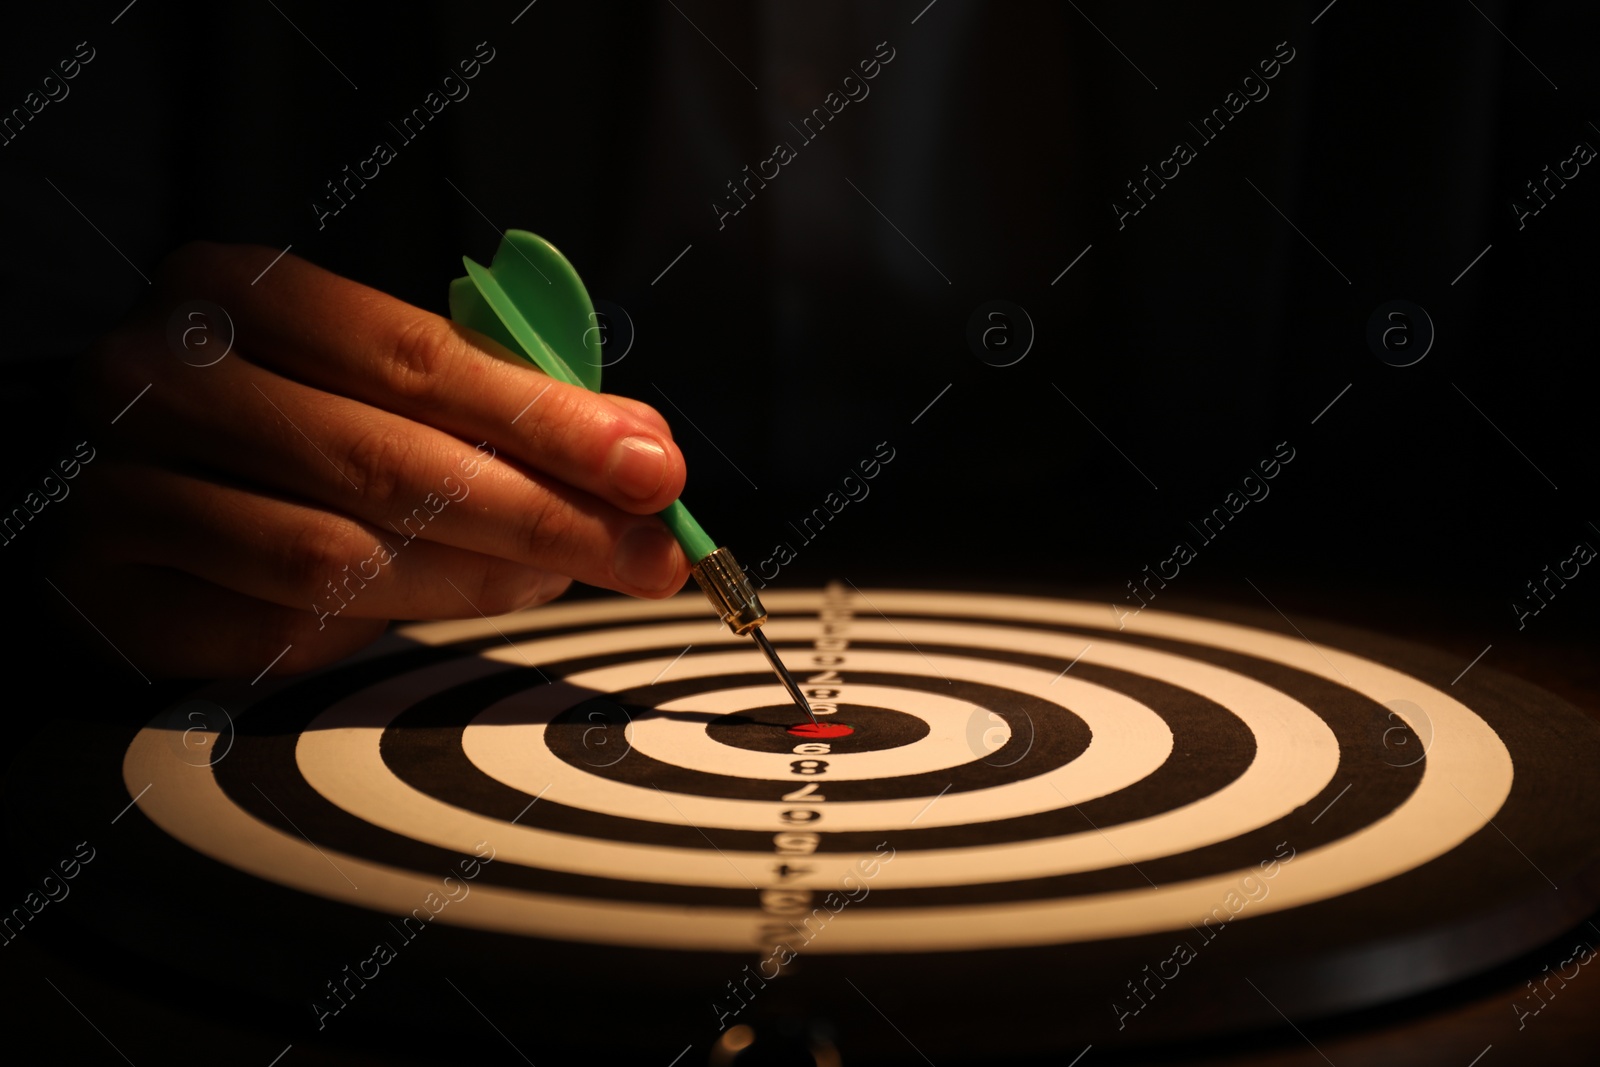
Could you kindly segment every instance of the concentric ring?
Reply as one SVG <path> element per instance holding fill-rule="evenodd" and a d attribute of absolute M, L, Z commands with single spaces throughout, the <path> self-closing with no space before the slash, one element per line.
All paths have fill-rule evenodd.
<path fill-rule="evenodd" d="M 705 720 L 774 703 L 745 643 L 710 632 L 692 601 L 571 603 L 494 621 L 416 625 L 350 664 L 276 689 L 244 710 L 230 693 L 237 737 L 228 758 L 200 771 L 174 758 L 159 718 L 131 744 L 123 771 L 142 810 L 169 833 L 217 860 L 308 893 L 403 913 L 436 881 L 436 859 L 491 841 L 497 858 L 471 899 L 444 918 L 466 926 L 568 940 L 733 951 L 756 943 L 782 840 L 808 842 L 807 874 L 782 880 L 784 889 L 821 894 L 884 841 L 896 851 L 874 880 L 872 896 L 809 950 L 827 953 L 926 951 L 1051 944 L 1173 930 L 1198 921 L 1289 834 L 1294 851 L 1255 914 L 1327 900 L 1417 868 L 1485 827 L 1511 790 L 1511 757 L 1489 724 L 1447 693 L 1375 661 L 1266 630 L 1147 609 L 1123 632 L 1109 628 L 1105 606 L 1039 599 L 875 591 L 863 595 L 771 594 L 769 632 L 802 679 L 827 679 L 838 700 L 925 716 L 927 737 L 883 752 L 766 753 L 717 744 Z M 1319 827 L 1306 811 L 1357 767 L 1359 724 L 1400 701 L 1425 710 L 1434 741 L 1425 761 L 1375 780 Z M 644 709 L 622 757 L 604 765 L 582 759 L 584 722 L 561 719 L 591 699 Z M 999 714 L 1008 734 L 999 751 L 968 743 L 969 725 Z M 1012 763 L 1002 749 L 1023 738 L 1026 721 L 1029 749 Z"/>

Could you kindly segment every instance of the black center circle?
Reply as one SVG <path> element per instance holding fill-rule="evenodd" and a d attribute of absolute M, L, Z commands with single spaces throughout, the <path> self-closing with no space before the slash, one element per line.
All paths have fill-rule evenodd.
<path fill-rule="evenodd" d="M 840 704 L 836 714 L 819 716 L 820 723 L 849 725 L 855 732 L 849 735 L 822 739 L 829 752 L 837 754 L 886 750 L 911 744 L 927 736 L 931 730 L 925 720 L 907 713 L 875 706 Z M 796 752 L 801 745 L 817 742 L 787 733 L 800 713 L 792 703 L 758 708 L 720 716 L 706 726 L 707 735 L 720 743 L 753 751 L 780 753 Z"/>

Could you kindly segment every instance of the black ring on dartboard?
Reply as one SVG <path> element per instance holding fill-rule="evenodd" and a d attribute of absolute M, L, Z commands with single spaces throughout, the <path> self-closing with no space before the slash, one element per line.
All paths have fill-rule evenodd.
<path fill-rule="evenodd" d="M 992 884 L 877 891 L 881 906 L 920 906 L 1049 898 L 1143 886 L 1144 880 L 1177 881 L 1253 865 L 1286 835 L 1303 851 L 1346 835 L 1395 809 L 1420 781 L 1422 764 L 1372 775 L 1355 763 L 1357 718 L 1369 724 L 1382 708 L 1354 691 L 1294 668 L 1207 646 L 1085 627 L 1028 622 L 1028 628 L 1146 646 L 1233 669 L 1281 691 L 1316 711 L 1340 740 L 1341 762 L 1333 783 L 1365 780 L 1365 786 L 1320 825 L 1307 819 L 1321 796 L 1289 815 L 1233 839 L 1140 863 L 1137 872 L 1122 868 Z M 444 868 L 456 854 L 374 826 L 321 798 L 299 774 L 292 755 L 300 731 L 327 706 L 368 685 L 501 644 L 498 636 L 398 653 L 342 668 L 274 694 L 241 720 L 234 752 L 214 768 L 220 785 L 234 802 L 262 820 L 290 832 L 293 825 L 318 827 L 317 843 L 384 863 L 424 871 Z M 750 906 L 749 890 L 650 884 L 509 865 L 485 867 L 487 881 L 513 888 L 614 899 L 693 903 L 705 906 Z M 1084 823 L 1106 826 L 1087 811 L 1092 804 L 1115 805 L 1119 793 L 1067 809 L 966 827 L 893 830 L 896 849 L 955 847 L 951 834 L 971 833 L 974 843 L 995 843 L 1004 832 L 1014 841 L 1084 831 Z M 505 820 L 525 811 L 521 821 L 581 835 L 593 821 L 639 822 L 568 808 L 547 798 L 529 811 L 531 797 L 473 769 L 473 780 L 450 783 L 457 794 L 450 801 L 496 802 L 483 814 Z M 752 852 L 769 850 L 772 832 L 712 830 L 712 842 L 691 827 L 644 823 L 646 836 L 620 838 L 678 847 L 740 849 L 742 834 L 756 840 Z M 1194 700 L 1205 699 L 1159 680 L 1081 663 L 1074 669 L 1080 676 L 1134 696 L 1161 686 Z M 513 688 L 529 688 L 533 675 L 565 668 L 570 672 L 637 659 L 648 651 L 635 649 L 532 669 L 512 668 L 489 677 L 519 676 Z M 1055 658 L 1000 650 L 944 646 L 939 653 L 1053 669 Z M 423 747 L 435 759 L 460 757 L 461 712 L 452 725 L 429 728 Z M 822 831 L 823 851 L 870 851 L 885 835 Z M 634 628 L 629 624 L 602 624 L 516 631 L 524 637 Z M 958 616 L 904 615 L 936 622 L 1005 626 L 1004 621 Z M 905 651 L 899 643 L 852 642 L 851 648 Z M 1218 709 L 1246 735 L 1250 733 L 1227 709 Z M 649 626 L 699 618 L 651 619 Z M 809 649 L 806 643 L 787 642 L 780 648 Z M 1162 715 L 1162 701 L 1142 701 Z M 1144 812 L 1125 812 L 1121 819 L 1148 817 Z"/>
<path fill-rule="evenodd" d="M 1161 715 L 1174 735 L 1173 755 L 1148 777 L 1124 789 L 1075 806 L 977 824 L 896 831 L 905 848 L 974 846 L 1101 830 L 1197 801 L 1238 778 L 1254 758 L 1254 736 L 1231 712 L 1197 694 L 1165 682 L 1111 668 L 1094 667 L 1082 676 L 1140 700 Z M 520 683 L 499 674 L 432 695 L 396 717 L 385 735 L 384 756 L 391 769 L 415 788 L 458 806 L 472 808 L 482 774 L 460 749 L 461 707 L 485 707 L 519 690 Z M 622 840 L 697 848 L 714 847 L 755 852 L 770 850 L 770 831 L 685 827 L 599 813 L 553 804 L 531 823 L 547 829 Z M 672 768 L 636 751 L 611 766 L 584 766 L 575 744 L 565 756 L 571 765 L 599 776 L 647 787 L 672 774 L 673 793 L 778 801 L 786 790 L 782 782 L 722 777 Z M 917 789 L 896 790 L 899 779 L 828 782 L 829 803 L 935 795 L 953 783 L 955 769 L 915 776 Z M 1067 761 L 1041 750 L 1039 757 L 1009 768 L 976 760 L 961 767 L 974 776 L 948 792 L 982 788 L 1042 774 Z M 1002 691 L 975 683 L 948 683 L 944 680 L 851 670 L 852 681 L 945 693 L 983 706 L 985 693 Z M 766 684 L 770 676 L 757 673 L 681 680 L 656 695 L 662 703 L 713 688 Z M 807 825 L 824 835 L 819 852 L 868 852 L 884 839 L 882 831 L 831 831 Z M 1048 659 L 1027 654 L 924 644 L 924 652 L 1012 662 L 1038 669 L 1053 667 Z M 532 796 L 491 779 L 504 793 L 478 812 L 492 818 L 512 802 L 525 806 Z M 903 652 L 905 646 L 884 642 L 852 642 L 852 649 Z M 1038 714 L 1082 727 L 1082 722 L 1051 703 Z M 635 650 L 629 658 L 672 655 L 672 647 Z M 417 727 L 445 728 L 448 737 L 419 737 Z M 588 664 L 564 663 L 551 669 L 587 670 Z M 1046 735 L 1053 726 L 1045 723 L 1036 733 Z M 675 814 L 663 803 L 663 817 Z M 1218 724 L 1233 737 L 1221 737 Z M 625 702 L 633 693 L 617 694 Z"/>
<path fill-rule="evenodd" d="M 1254 740 L 1249 730 L 1223 707 L 1180 687 L 1111 669 L 1106 675 L 1121 692 L 1134 685 L 1159 693 L 1159 711 L 1175 735 L 1174 750 L 1186 753 L 1177 766 L 1154 772 L 1142 782 L 1076 806 L 968 826 L 933 827 L 905 832 L 913 849 L 916 835 L 938 836 L 937 848 L 989 844 L 1092 830 L 1201 799 L 1237 778 L 1254 758 Z M 409 785 L 437 799 L 495 819 L 510 805 L 525 808 L 534 796 L 487 775 L 466 757 L 461 738 L 467 726 L 460 708 L 483 709 L 526 689 L 525 679 L 502 671 L 431 694 L 395 716 L 379 744 L 386 765 Z M 1001 785 L 1055 770 L 1087 747 L 1087 727 L 1067 710 L 1029 695 L 985 684 L 882 672 L 853 671 L 850 678 L 865 683 L 933 692 L 978 704 L 1002 698 L 1022 701 L 1063 736 L 1039 743 L 1013 767 L 991 765 L 977 756 L 956 768 L 910 776 L 914 787 L 902 790 L 899 779 L 829 782 L 828 796 L 844 802 L 929 797 Z M 545 829 L 621 841 L 681 847 L 768 851 L 773 831 L 685 826 L 663 800 L 661 822 L 607 814 L 568 806 L 546 795 L 524 822 Z M 782 780 L 755 780 L 676 768 L 635 751 L 610 766 L 586 766 L 575 743 L 566 754 L 569 764 L 594 775 L 648 788 L 670 775 L 673 793 L 777 802 L 792 788 Z M 662 703 L 714 689 L 767 684 L 769 673 L 715 675 L 664 684 L 657 696 Z M 617 663 L 674 652 L 670 647 L 553 663 L 546 668 L 559 674 L 574 674 Z M 825 851 L 871 851 L 883 836 L 877 831 L 827 831 Z M 1233 734 L 1210 760 L 1194 759 L 1206 747 L 1199 728 L 1203 719 Z M 989 659 L 952 646 L 924 645 L 925 651 Z M 904 646 L 863 641 L 852 648 L 901 652 Z M 1156 788 L 1167 792 L 1167 807 L 1151 809 Z M 969 771 L 973 780 L 955 783 L 957 770 Z"/>
<path fill-rule="evenodd" d="M 878 671 L 852 671 L 852 683 L 922 691 L 965 701 L 1002 717 L 1012 734 L 1000 749 L 947 768 L 892 778 L 829 782 L 828 803 L 839 803 L 926 798 L 948 787 L 949 794 L 978 790 L 1046 773 L 1077 759 L 1089 747 L 1090 733 L 1084 721 L 1058 705 L 1034 696 L 987 684 Z M 635 746 L 626 758 L 596 766 L 583 744 L 583 732 L 590 728 L 577 705 L 554 716 L 543 735 L 552 753 L 573 767 L 621 783 L 649 787 L 672 775 L 674 793 L 704 797 L 781 802 L 783 794 L 796 787 L 785 780 L 725 776 L 663 763 Z M 641 715 L 653 713 L 646 703 L 661 704 L 725 688 L 773 684 L 771 672 L 704 676 L 623 690 L 606 698 L 626 708 L 642 708 Z M 390 729 L 397 733 L 427 714 L 426 707 L 440 695 L 436 693 L 396 718 Z M 388 761 L 398 775 L 426 773 L 428 769 L 411 762 L 403 774 L 399 758 Z M 985 703 L 1004 698 L 1018 702 L 1019 707 L 993 708 Z M 1030 737 L 1025 725 L 1031 722 L 1042 736 Z M 963 774 L 966 780 L 953 785 L 953 776 Z M 390 749 L 399 757 L 399 743 Z"/>
<path fill-rule="evenodd" d="M 288 820 L 243 786 L 245 777 L 271 782 L 274 805 L 290 804 L 284 811 L 300 811 L 293 824 L 305 822 L 323 827 L 322 844 L 392 864 L 424 870 L 453 861 L 454 854 L 384 830 L 341 810 L 315 793 L 294 768 L 293 749 L 300 730 L 330 703 L 376 681 L 390 680 L 398 670 L 415 670 L 502 643 L 498 637 L 399 653 L 337 670 L 272 696 L 243 720 L 241 743 L 250 738 L 251 759 L 236 751 L 218 770 L 218 779 L 232 800 L 268 822 L 286 828 Z M 1286 818 L 1231 840 L 1140 863 L 1141 875 L 1118 872 L 1087 872 L 995 885 L 918 889 L 883 889 L 884 905 L 912 905 L 1049 897 L 1142 886 L 1141 876 L 1173 881 L 1250 865 L 1270 851 L 1270 838 L 1276 838 Z M 1344 697 L 1344 702 L 1362 706 L 1362 718 L 1368 721 L 1379 706 L 1343 687 L 1304 672 L 1221 649 L 1158 638 L 1135 638 L 1123 633 L 1053 624 L 1029 624 L 1030 628 L 1160 647 L 1172 653 L 1217 662 L 1256 677 L 1263 671 L 1278 674 L 1277 688 L 1315 710 L 1333 697 Z M 504 865 L 492 868 L 491 882 L 552 893 L 576 893 L 613 899 L 696 902 L 703 905 L 749 904 L 750 898 L 744 889 L 716 889 L 703 886 L 645 886 L 627 881 Z M 1410 774 L 1389 772 L 1360 793 L 1363 803 L 1342 806 L 1341 818 L 1329 820 L 1325 830 L 1294 824 L 1294 840 L 1304 849 L 1335 839 L 1381 816 L 1404 800 L 1421 778 L 1421 764 Z M 1066 822 L 1067 811 L 1054 811 L 969 827 L 936 827 L 924 830 L 895 830 L 896 848 L 950 848 L 949 833 L 973 832 L 973 843 L 995 843 L 999 826 L 1018 840 L 1083 831 L 1083 826 Z M 757 841 L 754 851 L 770 849 L 771 833 L 752 830 L 715 830 L 715 841 L 707 841 L 696 829 L 668 824 L 645 824 L 650 843 L 698 848 L 739 848 L 738 835 L 752 835 Z M 1163 687 L 1201 702 L 1203 698 L 1159 680 L 1078 663 L 1079 677 L 1098 678 L 1102 685 L 1122 691 Z M 939 653 L 1055 669 L 1056 658 L 994 649 L 976 649 L 939 646 Z M 524 810 L 532 798 L 472 769 L 503 800 L 515 801 L 504 806 L 494 805 L 483 814 L 505 820 Z M 429 729 L 435 735 L 426 747 L 434 760 L 458 755 L 462 712 L 455 710 L 453 725 Z M 869 851 L 884 833 L 822 832 L 823 851 Z M 1093 805 L 1110 806 L 1127 801 L 1121 792 L 1078 805 L 1077 813 L 1097 827 L 1114 824 L 1115 817 L 1142 817 L 1150 810 L 1093 815 Z M 651 653 L 652 649 L 628 649 L 619 653 L 550 665 L 547 669 L 585 670 L 609 662 L 626 662 Z M 631 628 L 613 624 L 591 624 L 578 627 L 518 630 L 523 637 L 545 637 L 565 633 Z M 1347 781 L 1347 763 L 1358 745 L 1346 744 L 1351 724 L 1329 723 L 1341 740 L 1341 767 L 1333 782 Z M 537 818 L 521 820 L 545 826 L 553 815 L 559 819 L 564 807 L 546 797 Z M 579 820 L 565 831 L 584 833 L 584 822 L 617 819 L 568 808 L 565 813 Z M 490 677 L 520 675 L 512 689 L 529 688 L 526 683 L 537 670 L 510 669 Z M 933 621 L 980 625 L 987 621 L 958 616 L 917 616 Z M 256 740 L 277 749 L 276 760 L 257 760 Z M 853 648 L 878 648 L 905 651 L 898 643 L 852 642 Z M 1241 730 L 1246 742 L 1251 742 L 1249 731 L 1228 710 L 1210 705 Z M 307 707 L 307 689 L 328 697 Z M 650 626 L 695 618 L 650 620 Z M 784 643 L 784 648 L 807 649 L 806 643 Z M 1143 699 L 1160 713 L 1164 702 Z M 269 713 L 269 705 L 278 705 L 276 714 Z M 276 771 L 263 763 L 276 763 Z M 654 649 L 659 655 L 671 649 Z M 804 612 L 794 617 L 812 617 Z M 1348 829 L 1333 830 L 1335 824 Z"/>
<path fill-rule="evenodd" d="M 981 653 L 973 653 L 972 649 L 949 648 L 942 648 L 938 651 L 947 651 L 947 653 L 962 654 L 966 654 L 966 656 L 983 657 L 987 659 L 997 659 L 997 657 L 1012 657 L 1017 661 L 1032 665 L 1040 665 L 1040 659 L 1044 659 L 1048 663 L 1048 657 L 1014 656 L 1014 654 L 999 654 L 993 649 L 982 649 Z M 627 649 L 626 653 L 613 654 L 605 658 L 609 661 L 620 662 L 648 653 L 643 653 L 638 649 Z M 682 827 L 662 827 L 662 825 L 650 824 L 650 835 L 649 839 L 661 844 L 662 832 L 676 829 L 683 830 Z M 444 744 L 431 745 L 434 750 L 434 758 L 438 758 L 441 753 L 459 752 L 458 741 Z M 829 840 L 830 848 L 826 851 L 839 851 L 843 844 L 835 845 L 834 841 L 838 838 L 844 838 L 849 836 L 844 833 L 835 832 L 830 834 L 823 840 Z M 990 841 L 995 840 L 994 835 L 994 828 L 996 824 L 986 824 L 982 830 L 981 834 L 982 840 Z M 510 790 L 514 796 L 518 801 L 518 809 L 526 808 L 526 800 L 532 800 L 526 797 L 525 793 L 521 793 L 516 790 Z M 732 833 L 752 833 L 765 844 L 766 832 L 718 832 L 721 838 Z M 565 666 L 572 670 L 585 669 L 591 665 L 588 661 L 583 664 L 579 664 L 579 662 L 571 662 Z M 1054 827 L 1054 832 L 1068 832 L 1078 828 L 1067 825 L 1064 827 Z M 1137 675 L 1130 675 L 1134 678 L 1139 678 L 1149 685 L 1165 685 L 1165 683 L 1156 683 L 1148 678 L 1142 678 Z M 1048 817 L 1051 813 L 1042 813 L 1042 816 L 1025 816 L 1019 817 L 1019 819 L 1039 819 L 1043 816 Z M 884 647 L 889 648 L 893 651 L 904 651 L 901 645 L 896 645 L 891 644 Z M 690 846 L 702 846 L 689 838 L 685 838 L 686 842 Z M 349 816 L 357 825 L 368 825 L 353 816 Z M 870 643 L 856 643 L 857 648 L 867 648 Z M 491 817 L 507 817 L 497 813 L 484 813 Z M 1179 643 L 1176 643 L 1176 651 L 1182 651 L 1183 646 Z M 901 841 L 907 834 L 902 832 L 896 840 Z M 518 681 L 516 688 L 524 688 L 522 681 Z M 388 672 L 384 672 L 384 677 L 390 677 L 392 670 Z M 594 894 L 594 886 L 590 886 L 589 892 Z M 548 809 L 555 809 L 558 805 L 550 805 Z M 603 819 L 611 819 L 611 816 L 599 816 Z M 1228 714 L 1226 720 L 1232 720 L 1232 715 Z M 941 846 L 943 843 L 933 843 L 934 846 Z M 1042 831 L 1046 833 L 1051 832 L 1049 828 Z M 593 813 L 586 813 L 591 817 L 595 817 Z M 1018 822 L 1018 818 L 1012 821 L 1004 821 L 1007 822 Z M 1069 875 L 1073 878 L 1078 878 L 1078 875 Z M 430 659 L 440 659 L 440 657 L 430 657 Z M 1037 837 L 1037 833 L 1035 833 L 1029 837 Z M 961 622 L 970 622 L 963 618 Z M 455 714 L 459 721 L 459 712 Z M 509 789 L 509 787 L 501 787 L 501 789 Z M 408 838 L 400 838 L 400 840 L 408 840 Z M 915 893 L 915 891 L 907 891 L 907 893 Z M 494 641 L 488 641 L 492 646 Z M 370 827 L 370 829 L 376 830 L 376 827 Z M 1304 840 L 1303 834 L 1299 840 Z M 501 677 L 501 675 L 494 675 L 494 677 Z M 245 797 L 248 798 L 248 793 L 245 793 Z M 919 831 L 911 833 L 924 833 Z M 458 651 L 462 650 L 458 646 Z M 1239 729 L 1243 729 L 1242 724 Z M 488 781 L 493 781 L 493 779 L 488 779 Z M 493 783 L 499 785 L 497 781 Z M 1101 800 L 1106 800 L 1106 798 L 1101 798 Z M 1084 807 L 1080 805 L 1080 810 Z M 693 830 L 688 830 L 688 832 L 693 832 Z M 872 835 L 867 835 L 867 837 L 872 837 Z"/>

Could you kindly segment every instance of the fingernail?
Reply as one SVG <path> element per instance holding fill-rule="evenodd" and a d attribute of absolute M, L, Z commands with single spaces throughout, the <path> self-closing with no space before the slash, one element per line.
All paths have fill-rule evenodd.
<path fill-rule="evenodd" d="M 665 479 L 667 471 L 667 458 L 664 449 L 650 438 L 632 436 L 621 439 L 613 445 L 609 455 L 607 471 L 612 485 L 619 493 L 637 500 L 648 499 L 658 492 Z"/>
<path fill-rule="evenodd" d="M 634 526 L 620 539 L 613 563 L 614 573 L 620 582 L 647 592 L 655 592 L 665 589 L 677 575 L 676 543 L 668 532 L 656 522 Z"/>

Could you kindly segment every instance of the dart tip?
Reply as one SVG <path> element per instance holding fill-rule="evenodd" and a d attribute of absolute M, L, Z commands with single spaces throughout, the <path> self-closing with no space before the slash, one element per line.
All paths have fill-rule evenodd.
<path fill-rule="evenodd" d="M 814 725 L 820 725 L 814 712 L 792 676 L 759 626 L 750 629 L 751 635 L 773 668 L 779 679 L 798 707 L 804 711 Z"/>

